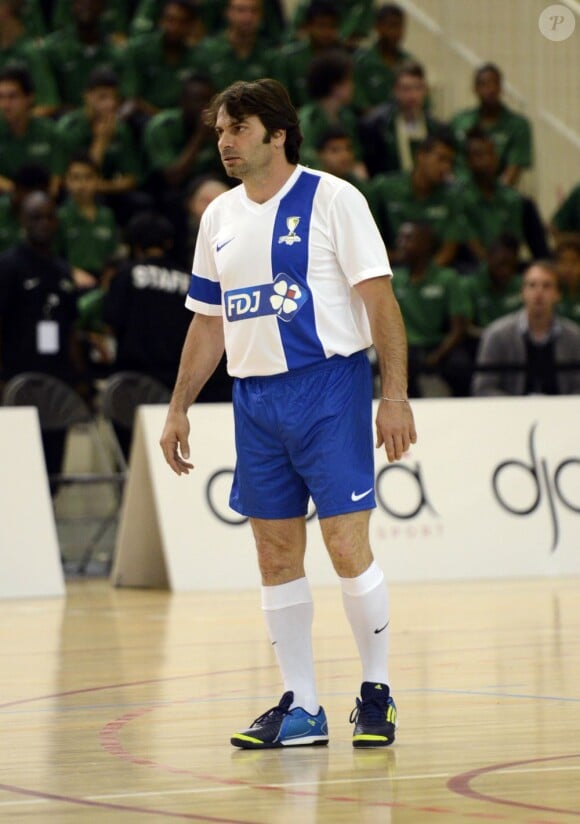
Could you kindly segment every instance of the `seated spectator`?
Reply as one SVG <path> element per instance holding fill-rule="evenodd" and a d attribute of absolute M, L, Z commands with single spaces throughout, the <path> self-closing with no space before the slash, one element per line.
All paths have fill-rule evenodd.
<path fill-rule="evenodd" d="M 334 50 L 325 53 L 315 58 L 310 65 L 307 81 L 308 94 L 311 101 L 303 106 L 298 111 L 303 139 L 301 155 L 305 164 L 316 165 L 316 148 L 322 133 L 332 126 L 341 126 L 350 136 L 357 161 L 354 173 L 363 180 L 368 178 L 367 171 L 361 159 L 362 153 L 358 138 L 358 125 L 357 116 L 351 104 L 354 89 L 351 57 L 343 51 Z"/>
<path fill-rule="evenodd" d="M 14 177 L 18 169 L 29 163 L 42 164 L 48 169 L 51 175 L 50 189 L 54 195 L 58 192 L 64 167 L 64 156 L 62 142 L 54 122 L 48 118 L 33 116 L 32 111 L 34 104 L 34 87 L 30 72 L 21 65 L 12 65 L 0 70 L 0 193 L 10 192 L 14 185 Z"/>
<path fill-rule="evenodd" d="M 422 395 L 420 376 L 425 373 L 437 373 L 449 386 L 453 395 L 462 396 L 469 393 L 469 361 L 460 346 L 464 339 L 470 314 L 469 302 L 456 272 L 452 269 L 438 266 L 433 260 L 435 237 L 432 229 L 427 223 L 405 222 L 400 226 L 397 236 L 398 263 L 394 269 L 393 288 L 401 309 L 407 333 L 409 374 L 409 393 L 413 398 Z"/>
<path fill-rule="evenodd" d="M 562 241 L 555 250 L 555 264 L 559 274 L 562 299 L 557 311 L 562 315 L 580 324 L 580 236 L 579 238 Z"/>
<path fill-rule="evenodd" d="M 354 77 L 355 81 L 355 103 L 359 109 L 363 111 L 389 102 L 393 94 L 398 71 L 407 63 L 414 62 L 412 55 L 400 47 L 405 35 L 406 17 L 404 9 L 396 3 L 385 3 L 376 9 L 374 28 L 376 39 L 370 46 L 361 46 L 354 55 L 355 61 Z M 423 96 L 422 106 L 425 100 Z"/>
<path fill-rule="evenodd" d="M 90 277 L 80 280 L 77 273 L 74 278 L 77 286 L 88 288 L 95 286 L 100 282 L 106 265 L 117 249 L 119 241 L 119 234 L 114 215 L 111 209 L 98 202 L 97 193 L 99 182 L 99 173 L 93 160 L 86 154 L 73 155 L 69 163 L 65 174 L 64 183 L 65 201 L 58 211 L 59 223 L 58 244 L 59 252 L 73 268 L 81 270 Z"/>
<path fill-rule="evenodd" d="M 479 107 L 462 111 L 452 118 L 450 125 L 459 149 L 458 160 L 458 173 L 461 174 L 465 168 L 466 135 L 472 127 L 478 126 L 490 135 L 495 143 L 500 163 L 499 171 L 502 183 L 511 186 L 516 186 L 523 170 L 532 167 L 532 135 L 530 122 L 527 118 L 508 108 L 502 100 L 502 75 L 500 69 L 492 63 L 487 63 L 476 70 L 474 80 L 474 90 L 479 102 Z"/>
<path fill-rule="evenodd" d="M 340 25 L 339 32 L 340 40 L 346 44 L 351 50 L 357 47 L 361 41 L 369 36 L 373 23 L 373 0 L 340 0 L 339 6 L 340 14 Z M 299 38 L 305 35 L 305 23 L 309 6 L 309 0 L 299 0 L 293 13 L 291 23 L 294 36 Z"/>
<path fill-rule="evenodd" d="M 397 261 L 396 237 L 402 224 L 410 221 L 428 223 L 432 227 L 437 243 L 434 261 L 437 265 L 446 266 L 454 260 L 459 243 L 467 242 L 470 236 L 469 228 L 460 210 L 457 194 L 457 187 L 449 181 L 454 159 L 454 146 L 452 141 L 444 132 L 427 138 L 416 148 L 415 165 L 412 172 L 403 171 L 386 175 L 380 174 L 370 181 L 370 200 L 377 223 L 394 262 Z"/>
<path fill-rule="evenodd" d="M 100 17 L 100 24 L 104 32 L 112 38 L 113 42 L 120 45 L 126 40 L 133 4 L 132 0 L 106 0 L 105 6 Z M 51 27 L 53 31 L 69 28 L 74 24 L 71 0 L 52 0 Z"/>
<path fill-rule="evenodd" d="M 517 190 L 502 183 L 498 176 L 499 160 L 495 144 L 490 135 L 479 127 L 474 127 L 466 134 L 466 147 L 468 175 L 460 190 L 461 208 L 470 227 L 471 235 L 468 245 L 470 251 L 478 261 L 485 260 L 489 248 L 498 237 L 508 229 L 520 242 L 525 241 L 532 258 L 548 257 L 549 253 L 545 230 L 533 199 L 522 196 Z"/>
<path fill-rule="evenodd" d="M 326 51 L 340 47 L 339 25 L 340 15 L 337 3 L 332 0 L 312 0 L 306 9 L 303 24 L 303 34 L 301 38 L 287 43 L 274 53 L 272 76 L 284 85 L 288 91 L 295 107 L 299 108 L 309 101 L 307 86 L 307 75 L 313 59 Z"/>
<path fill-rule="evenodd" d="M 123 64 L 123 54 L 111 37 L 106 34 L 102 26 L 102 22 L 105 6 L 105 0 L 71 0 L 70 7 L 73 22 L 69 27 L 49 34 L 40 46 L 41 52 L 49 64 L 56 81 L 62 112 L 82 105 L 84 92 L 90 76 L 96 69 L 107 68 L 120 74 Z"/>
<path fill-rule="evenodd" d="M 228 0 L 225 12 L 226 27 L 223 31 L 202 40 L 197 51 L 198 65 L 212 80 L 216 89 L 220 91 L 234 82 L 240 80 L 253 81 L 271 74 L 273 61 L 270 43 L 259 34 L 263 19 L 263 9 L 261 0 Z"/>
<path fill-rule="evenodd" d="M 550 261 L 539 261 L 532 264 L 524 273 L 522 293 L 523 308 L 498 319 L 484 330 L 477 355 L 477 367 L 483 367 L 473 377 L 472 394 L 478 396 L 513 395 L 545 395 L 580 394 L 580 327 L 570 319 L 557 316 L 556 307 L 561 299 L 558 272 Z M 573 364 L 576 368 L 564 369 L 559 367 Z"/>
<path fill-rule="evenodd" d="M 147 187 L 166 216 L 170 219 L 183 246 L 186 234 L 186 215 L 184 207 L 184 198 L 188 184 L 200 174 L 223 173 L 214 131 L 204 124 L 202 114 L 209 104 L 214 92 L 213 84 L 205 76 L 194 74 L 184 79 L 179 107 L 163 111 L 152 117 L 146 126 L 143 139 L 148 173 Z M 181 258 L 184 249 L 180 249 L 177 254 Z"/>
<path fill-rule="evenodd" d="M 4 251 L 23 239 L 23 231 L 20 216 L 21 206 L 26 196 L 34 191 L 41 191 L 48 192 L 50 187 L 50 174 L 44 166 L 32 163 L 23 166 L 16 170 L 12 181 L 13 187 L 10 193 L 0 196 L 0 252 Z"/>
<path fill-rule="evenodd" d="M 77 318 L 77 292 L 72 276 L 70 264 L 53 252 L 58 223 L 55 203 L 46 192 L 33 192 L 26 197 L 22 205 L 23 241 L 0 255 L 0 362 L 2 379 L 6 380 L 22 372 L 33 371 L 44 372 L 74 385 L 81 379 L 82 365 L 75 326 Z M 58 430 L 42 435 L 48 474 L 60 473 L 65 444 L 66 431 Z"/>
<path fill-rule="evenodd" d="M 39 116 L 48 115 L 57 110 L 59 99 L 56 84 L 49 65 L 36 46 L 24 20 L 23 14 L 24 10 L 22 0 L 0 0 L 0 69 L 12 63 L 22 63 L 30 72 L 36 92 L 34 114 Z"/>
<path fill-rule="evenodd" d="M 429 136 L 439 133 L 443 130 L 443 124 L 433 118 L 425 109 L 425 102 L 427 94 L 427 84 L 423 67 L 417 63 L 407 63 L 396 72 L 392 100 L 386 99 L 366 113 L 360 120 L 359 129 L 364 161 L 371 177 L 377 174 L 401 171 L 412 171 L 414 164 L 414 157 L 417 146 Z"/>
<path fill-rule="evenodd" d="M 201 65 L 198 59 L 198 47 L 191 44 L 191 37 L 199 22 L 199 10 L 193 0 L 165 0 L 157 29 L 152 32 L 130 40 L 127 44 L 125 52 L 125 72 L 122 85 L 128 101 L 123 110 L 125 116 L 130 117 L 135 126 L 141 129 L 148 118 L 163 109 L 178 106 L 184 78 Z"/>
<path fill-rule="evenodd" d="M 120 105 L 119 80 L 115 73 L 107 69 L 98 69 L 90 75 L 84 95 L 84 107 L 68 113 L 59 120 L 58 127 L 68 158 L 79 153 L 87 153 L 97 168 L 99 175 L 97 193 L 106 198 L 107 205 L 114 210 L 118 223 L 124 225 L 133 213 L 149 203 L 147 196 L 136 191 L 141 175 L 140 153 L 132 130 L 120 117 Z"/>
<path fill-rule="evenodd" d="M 329 127 L 329 128 L 320 135 L 316 148 L 317 156 L 317 168 L 330 173 L 347 181 L 356 187 L 367 197 L 369 189 L 369 183 L 360 179 L 356 174 L 356 160 L 351 135 L 340 126 Z"/>
<path fill-rule="evenodd" d="M 550 228 L 557 242 L 568 239 L 580 238 L 580 183 L 572 189 L 553 215 Z"/>
<path fill-rule="evenodd" d="M 185 200 L 185 206 L 187 221 L 186 242 L 183 257 L 183 264 L 190 270 L 193 257 L 197 236 L 202 215 L 209 204 L 218 196 L 230 188 L 219 175 L 211 174 L 206 174 L 193 179 L 187 189 Z"/>

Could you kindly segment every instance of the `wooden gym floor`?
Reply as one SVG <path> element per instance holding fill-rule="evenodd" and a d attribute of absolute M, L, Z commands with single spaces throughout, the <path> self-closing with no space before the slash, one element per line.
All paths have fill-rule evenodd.
<path fill-rule="evenodd" d="M 229 746 L 229 735 L 277 702 L 281 691 L 272 650 L 265 636 L 257 591 L 176 595 L 155 591 L 114 590 L 105 580 L 70 581 L 66 600 L 0 602 L 0 822 L 142 824 L 178 820 L 240 824 L 389 824 L 471 822 L 522 822 L 540 824 L 578 821 L 580 814 L 580 579 L 392 585 L 391 679 L 400 714 L 396 745 L 386 750 L 353 751 L 348 720 L 360 679 L 354 646 L 343 614 L 338 588 L 316 589 L 315 646 L 320 696 L 329 717 L 330 747 L 240 752 Z"/>

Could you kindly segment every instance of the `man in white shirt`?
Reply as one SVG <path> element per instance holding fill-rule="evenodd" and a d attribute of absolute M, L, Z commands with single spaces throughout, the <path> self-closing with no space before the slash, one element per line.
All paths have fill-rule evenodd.
<path fill-rule="evenodd" d="M 378 354 L 383 394 L 376 420 L 377 446 L 385 445 L 388 460 L 399 460 L 416 438 L 412 412 L 407 400 L 406 339 L 400 312 L 390 284 L 391 271 L 384 246 L 363 196 L 346 181 L 299 166 L 300 129 L 297 114 L 284 87 L 272 79 L 235 83 L 215 97 L 206 118 L 216 131 L 221 159 L 228 175 L 242 180 L 242 185 L 216 198 L 202 216 L 187 304 L 195 312 L 184 347 L 177 381 L 160 444 L 168 463 L 177 474 L 190 472 L 187 411 L 226 349 L 229 371 L 235 377 L 234 398 L 237 462 L 229 505 L 251 519 L 262 578 L 262 603 L 271 640 L 275 649 L 286 689 L 279 703 L 230 740 L 234 746 L 255 749 L 328 743 L 327 718 L 317 698 L 311 640 L 313 604 L 304 569 L 306 539 L 305 520 L 309 496 L 316 505 L 325 544 L 341 582 L 344 604 L 360 653 L 364 678 L 354 714 L 354 747 L 387 746 L 394 740 L 396 711 L 390 692 L 387 668 L 388 597 L 383 574 L 373 557 L 369 542 L 369 516 L 375 504 L 372 435 L 372 377 L 365 349 L 373 342 Z"/>

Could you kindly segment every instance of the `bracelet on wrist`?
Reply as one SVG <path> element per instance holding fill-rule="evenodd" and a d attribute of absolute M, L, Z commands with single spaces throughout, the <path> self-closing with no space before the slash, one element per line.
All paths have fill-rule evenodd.
<path fill-rule="evenodd" d="M 408 399 L 404 398 L 392 398 L 384 396 L 382 396 L 381 399 L 382 400 L 390 402 L 405 403 L 409 403 Z"/>

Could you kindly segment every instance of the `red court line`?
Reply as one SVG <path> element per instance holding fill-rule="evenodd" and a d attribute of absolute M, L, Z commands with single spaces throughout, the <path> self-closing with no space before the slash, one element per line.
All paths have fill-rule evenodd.
<path fill-rule="evenodd" d="M 506 805 L 526 809 L 576 816 L 580 816 L 580 811 L 552 807 L 527 803 L 482 793 L 472 788 L 471 782 L 482 775 L 511 768 L 580 757 L 580 753 L 538 758 L 492 765 L 474 770 L 455 776 L 448 781 L 447 786 L 450 791 L 474 800 L 483 801 L 494 804 Z"/>

